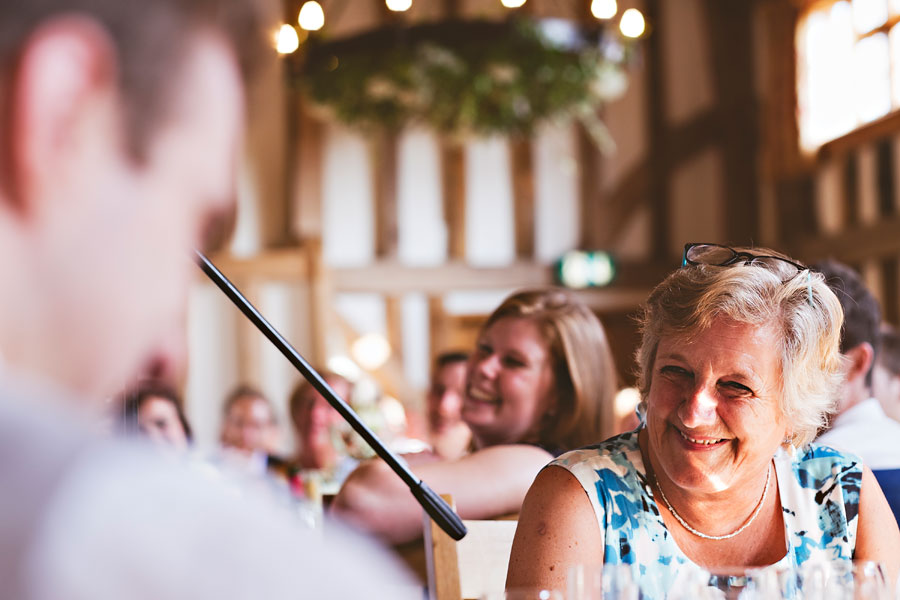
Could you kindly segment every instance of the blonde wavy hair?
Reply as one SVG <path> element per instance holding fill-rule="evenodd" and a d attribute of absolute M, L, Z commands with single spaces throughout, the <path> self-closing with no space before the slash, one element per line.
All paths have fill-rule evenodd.
<path fill-rule="evenodd" d="M 688 265 L 673 272 L 653 290 L 644 308 L 642 316 L 642 342 L 637 354 L 639 370 L 638 383 L 644 407 L 651 383 L 654 362 L 660 339 L 665 336 L 690 338 L 709 328 L 717 319 L 723 318 L 760 327 L 774 325 L 780 334 L 776 351 L 780 355 L 781 385 L 780 408 L 789 425 L 788 443 L 799 447 L 812 441 L 835 408 L 837 393 L 843 376 L 839 345 L 843 314 L 840 303 L 821 274 L 780 261 L 769 261 L 764 265 L 738 263 L 730 266 Z M 734 248 L 739 252 L 780 257 L 789 260 L 785 255 L 763 248 Z"/>
<path fill-rule="evenodd" d="M 507 298 L 489 317 L 481 330 L 484 331 L 500 319 L 510 317 L 531 319 L 538 325 L 548 349 L 553 367 L 557 399 L 556 410 L 546 416 L 540 427 L 539 442 L 548 449 L 567 450 L 599 442 L 613 434 L 614 422 L 613 401 L 617 386 L 617 372 L 604 328 L 595 314 L 569 291 L 558 288 L 547 288 L 520 291 Z"/>

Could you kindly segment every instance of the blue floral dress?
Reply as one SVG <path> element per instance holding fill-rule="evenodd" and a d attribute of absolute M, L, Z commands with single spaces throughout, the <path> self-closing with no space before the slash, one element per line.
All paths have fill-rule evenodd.
<path fill-rule="evenodd" d="M 608 565 L 629 565 L 632 579 L 640 586 L 642 598 L 663 599 L 683 568 L 697 568 L 678 546 L 664 524 L 650 487 L 638 443 L 638 430 L 609 439 L 601 444 L 566 453 L 551 463 L 569 470 L 581 484 L 590 499 L 605 542 L 604 563 Z M 774 458 L 777 480 L 784 516 L 786 555 L 775 565 L 796 568 L 808 561 L 851 561 L 855 548 L 862 466 L 858 458 L 826 447 L 813 444 L 801 449 L 779 449 Z"/>

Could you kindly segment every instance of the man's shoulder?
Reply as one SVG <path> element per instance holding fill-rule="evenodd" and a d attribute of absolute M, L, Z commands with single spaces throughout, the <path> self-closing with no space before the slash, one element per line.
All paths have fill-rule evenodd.
<path fill-rule="evenodd" d="M 132 598 L 136 600 L 192 597 L 239 598 L 253 597 L 286 598 L 301 595 L 341 598 L 373 597 L 395 598 L 412 589 L 405 575 L 374 543 L 331 524 L 326 531 L 309 529 L 297 515 L 297 506 L 252 492 L 242 493 L 235 487 L 174 456 L 164 456 L 142 444 L 98 438 L 78 425 L 60 423 L 57 414 L 12 403 L 0 406 L 0 434 L 14 432 L 20 444 L 15 449 L 0 435 L 0 486 L 19 491 L 0 500 L 0 532 L 14 534 L 0 542 L 0 558 L 17 555 L 11 575 L 0 587 L 1 597 L 93 599 Z M 357 579 L 341 576 L 349 569 L 360 575 Z"/>

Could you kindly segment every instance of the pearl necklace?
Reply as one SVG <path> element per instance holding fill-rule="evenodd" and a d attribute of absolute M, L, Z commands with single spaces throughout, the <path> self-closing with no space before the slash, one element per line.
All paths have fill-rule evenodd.
<path fill-rule="evenodd" d="M 743 525 L 731 533 L 717 536 L 705 534 L 691 527 L 675 510 L 668 500 L 658 481 L 655 470 L 653 474 L 655 484 L 661 495 L 669 511 L 684 528 L 691 533 L 703 539 L 716 540 L 730 539 L 738 535 L 751 525 L 760 512 L 767 496 L 771 472 L 771 469 L 767 469 L 767 477 L 763 493 L 761 498 L 751 515 Z"/>

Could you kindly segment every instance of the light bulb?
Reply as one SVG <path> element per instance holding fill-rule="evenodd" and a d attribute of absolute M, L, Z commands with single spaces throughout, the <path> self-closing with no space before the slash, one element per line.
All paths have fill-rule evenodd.
<path fill-rule="evenodd" d="M 355 361 L 366 370 L 373 371 L 379 368 L 387 361 L 391 354 L 391 346 L 384 336 L 378 333 L 368 333 L 357 339 L 351 346 L 351 353 Z"/>
<path fill-rule="evenodd" d="M 616 0 L 592 0 L 591 7 L 591 13 L 596 18 L 605 20 L 614 17 L 617 11 L 617 4 Z"/>
<path fill-rule="evenodd" d="M 297 50 L 299 46 L 299 38 L 297 32 L 292 25 L 283 24 L 280 28 L 275 37 L 276 43 L 276 49 L 279 54 L 290 54 Z"/>
<path fill-rule="evenodd" d="M 525 4 L 526 0 L 501 0 L 502 5 L 507 8 L 519 8 Z"/>
<path fill-rule="evenodd" d="M 412 4 L 412 0 L 385 0 L 386 5 L 389 10 L 396 12 L 402 12 L 406 11 L 410 8 Z"/>
<path fill-rule="evenodd" d="M 303 4 L 300 10 L 298 18 L 298 22 L 301 28 L 310 31 L 315 31 L 321 29 L 324 24 L 324 13 L 320 4 L 314 0 L 309 0 Z"/>
<path fill-rule="evenodd" d="M 619 25 L 620 30 L 624 36 L 631 38 L 638 38 L 645 32 L 645 21 L 643 16 L 639 10 L 632 8 L 625 11 L 622 16 Z"/>

